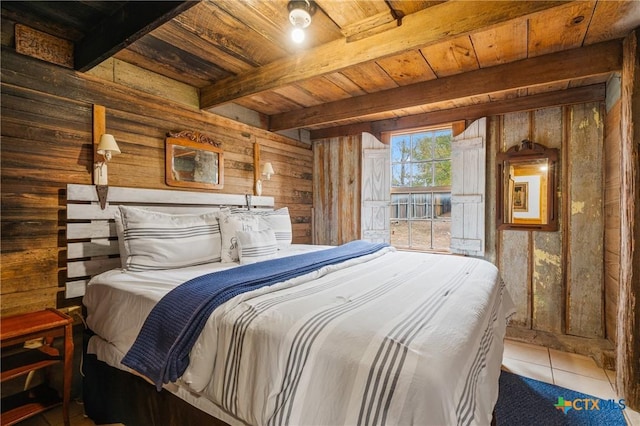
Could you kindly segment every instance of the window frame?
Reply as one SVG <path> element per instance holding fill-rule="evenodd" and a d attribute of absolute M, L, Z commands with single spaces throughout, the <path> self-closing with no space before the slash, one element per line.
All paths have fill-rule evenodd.
<path fill-rule="evenodd" d="M 452 218 L 435 218 L 434 213 L 436 199 L 438 194 L 448 194 L 450 199 L 452 192 L 451 185 L 413 186 L 394 186 L 394 176 L 393 169 L 394 165 L 405 163 L 411 165 L 428 163 L 434 165 L 439 162 L 448 162 L 451 167 L 452 161 L 453 127 L 451 123 L 442 125 L 407 129 L 396 132 L 390 132 L 389 137 L 391 164 L 391 177 L 390 194 L 393 201 L 394 195 L 407 194 L 407 202 L 403 204 L 407 218 L 399 218 L 400 204 L 390 203 L 390 222 L 406 222 L 408 231 L 408 246 L 397 246 L 401 249 L 430 252 L 441 252 L 450 253 L 450 247 L 434 247 L 434 224 L 443 222 L 451 224 Z M 450 138 L 449 156 L 445 158 L 437 158 L 436 153 L 432 150 L 430 158 L 423 160 L 402 162 L 393 160 L 393 139 L 398 136 L 407 135 L 410 139 L 410 150 L 413 151 L 413 141 L 412 136 L 419 133 L 432 133 L 432 139 L 435 143 L 436 133 L 443 130 L 449 132 Z M 412 243 L 412 222 L 429 222 L 430 226 L 429 239 L 429 248 L 417 248 Z M 412 197 L 415 193 L 429 195 L 429 218 L 414 218 Z M 431 180 L 435 183 L 435 167 L 432 167 Z M 411 174 L 410 183 L 414 180 Z"/>

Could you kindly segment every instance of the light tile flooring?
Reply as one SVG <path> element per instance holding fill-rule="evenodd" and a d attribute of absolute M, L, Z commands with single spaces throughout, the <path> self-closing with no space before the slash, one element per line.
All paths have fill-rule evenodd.
<path fill-rule="evenodd" d="M 582 355 L 568 353 L 544 347 L 514 341 L 506 339 L 503 361 L 503 368 L 513 373 L 588 394 L 603 399 L 618 399 L 615 390 L 615 372 L 598 367 L 594 360 Z M 630 426 L 640 426 L 640 414 L 627 408 L 623 412 Z"/>
<path fill-rule="evenodd" d="M 591 358 L 580 355 L 567 353 L 543 347 L 510 340 L 506 340 L 503 362 L 503 369 L 520 375 L 585 393 L 604 399 L 617 399 L 614 386 L 615 380 L 615 372 L 599 368 Z M 59 407 L 22 422 L 19 426 L 62 426 L 62 409 Z M 82 404 L 72 402 L 70 408 L 70 420 L 71 426 L 94 426 L 94 422 L 84 417 Z M 630 426 L 640 426 L 640 414 L 627 408 L 623 411 Z"/>

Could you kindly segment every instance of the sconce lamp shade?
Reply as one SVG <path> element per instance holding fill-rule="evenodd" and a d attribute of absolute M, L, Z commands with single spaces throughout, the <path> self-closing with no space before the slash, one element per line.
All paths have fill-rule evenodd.
<path fill-rule="evenodd" d="M 119 148 L 113 135 L 109 134 L 103 134 L 98 145 L 97 149 L 97 153 L 104 156 L 108 161 L 112 155 L 120 154 L 121 152 Z"/>
<path fill-rule="evenodd" d="M 270 162 L 266 162 L 263 167 L 262 175 L 266 175 L 266 180 L 270 180 L 271 175 L 275 174 L 275 172 L 271 163 Z"/>

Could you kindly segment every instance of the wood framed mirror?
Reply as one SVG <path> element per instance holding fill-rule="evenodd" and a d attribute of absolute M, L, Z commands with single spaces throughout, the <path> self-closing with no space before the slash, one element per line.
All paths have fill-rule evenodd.
<path fill-rule="evenodd" d="M 165 148 L 165 178 L 167 185 L 181 187 L 205 189 L 223 189 L 224 167 L 222 145 L 209 136 L 193 131 L 183 131 L 167 133 Z"/>
<path fill-rule="evenodd" d="M 558 150 L 546 147 L 525 139 L 520 144 L 497 156 L 497 208 L 496 213 L 498 229 L 515 229 L 549 231 L 556 231 L 558 227 L 558 206 L 556 193 L 558 166 Z"/>

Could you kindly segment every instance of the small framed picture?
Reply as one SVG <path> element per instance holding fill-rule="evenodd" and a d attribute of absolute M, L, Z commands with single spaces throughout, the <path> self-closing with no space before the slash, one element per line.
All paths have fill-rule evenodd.
<path fill-rule="evenodd" d="M 513 212 L 528 212 L 528 182 L 515 182 L 513 188 Z"/>

